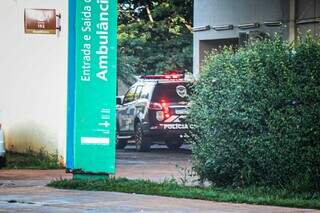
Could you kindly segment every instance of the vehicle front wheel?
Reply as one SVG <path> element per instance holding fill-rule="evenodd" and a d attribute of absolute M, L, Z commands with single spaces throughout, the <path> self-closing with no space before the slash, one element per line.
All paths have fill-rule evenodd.
<path fill-rule="evenodd" d="M 144 135 L 142 126 L 140 122 L 138 122 L 135 127 L 135 142 L 137 151 L 142 152 L 146 152 L 150 151 L 151 143 L 151 142 L 150 138 Z"/>
<path fill-rule="evenodd" d="M 116 148 L 119 149 L 124 149 L 127 145 L 128 141 L 125 139 L 119 139 L 117 136 L 116 144 Z"/>
<path fill-rule="evenodd" d="M 120 139 L 119 137 L 119 133 L 118 129 L 120 128 L 117 127 L 116 142 L 116 149 L 123 149 L 127 146 L 128 140 L 126 139 Z"/>
<path fill-rule="evenodd" d="M 165 141 L 167 147 L 171 150 L 176 150 L 180 148 L 183 144 L 183 139 L 179 138 L 173 138 Z"/>

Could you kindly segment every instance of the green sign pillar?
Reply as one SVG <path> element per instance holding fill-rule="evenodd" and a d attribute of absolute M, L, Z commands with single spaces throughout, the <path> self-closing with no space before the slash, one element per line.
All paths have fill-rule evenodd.
<path fill-rule="evenodd" d="M 117 32 L 117 0 L 69 0 L 69 15 L 70 19 L 69 24 L 69 82 L 68 107 L 68 135 L 67 166 L 69 170 L 73 172 L 75 178 L 94 178 L 105 177 L 109 174 L 115 173 L 115 142 L 116 138 L 115 134 L 116 120 L 116 76 Z"/>

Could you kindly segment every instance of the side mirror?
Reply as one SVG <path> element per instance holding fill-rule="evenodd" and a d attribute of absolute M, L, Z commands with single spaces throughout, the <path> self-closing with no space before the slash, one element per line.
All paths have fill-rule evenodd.
<path fill-rule="evenodd" d="M 116 99 L 116 105 L 122 105 L 123 104 L 123 100 L 124 96 L 117 96 Z"/>

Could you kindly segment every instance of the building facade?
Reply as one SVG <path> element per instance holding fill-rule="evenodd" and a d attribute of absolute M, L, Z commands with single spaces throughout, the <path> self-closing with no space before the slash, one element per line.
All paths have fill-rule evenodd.
<path fill-rule="evenodd" d="M 270 35 L 277 33 L 283 38 L 292 41 L 296 40 L 298 36 L 305 36 L 308 31 L 315 36 L 319 36 L 320 30 L 320 0 L 229 0 L 194 0 L 194 47 L 193 72 L 196 77 L 201 70 L 201 66 L 205 58 L 205 55 L 213 49 L 218 49 L 226 45 L 239 46 L 250 38 L 261 37 Z"/>
<path fill-rule="evenodd" d="M 58 153 L 61 157 L 65 158 L 66 136 L 67 84 L 67 43 L 68 1 L 64 0 L 2 0 L 0 10 L 0 24 L 1 28 L 0 39 L 0 112 L 0 121 L 5 133 L 6 149 L 15 151 L 22 152 L 29 148 L 36 150 L 43 148 L 52 153 Z M 25 9 L 55 9 L 57 14 L 62 16 L 58 22 L 56 27 L 61 26 L 61 32 L 57 30 L 56 34 L 26 34 L 25 29 L 24 17 Z"/>

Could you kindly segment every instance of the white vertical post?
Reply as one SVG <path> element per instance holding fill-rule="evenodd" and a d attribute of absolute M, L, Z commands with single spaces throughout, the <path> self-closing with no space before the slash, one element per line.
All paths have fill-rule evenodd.
<path fill-rule="evenodd" d="M 290 3 L 289 20 L 289 40 L 290 42 L 294 42 L 296 39 L 296 0 L 290 0 L 290 1 L 289 5 Z"/>

